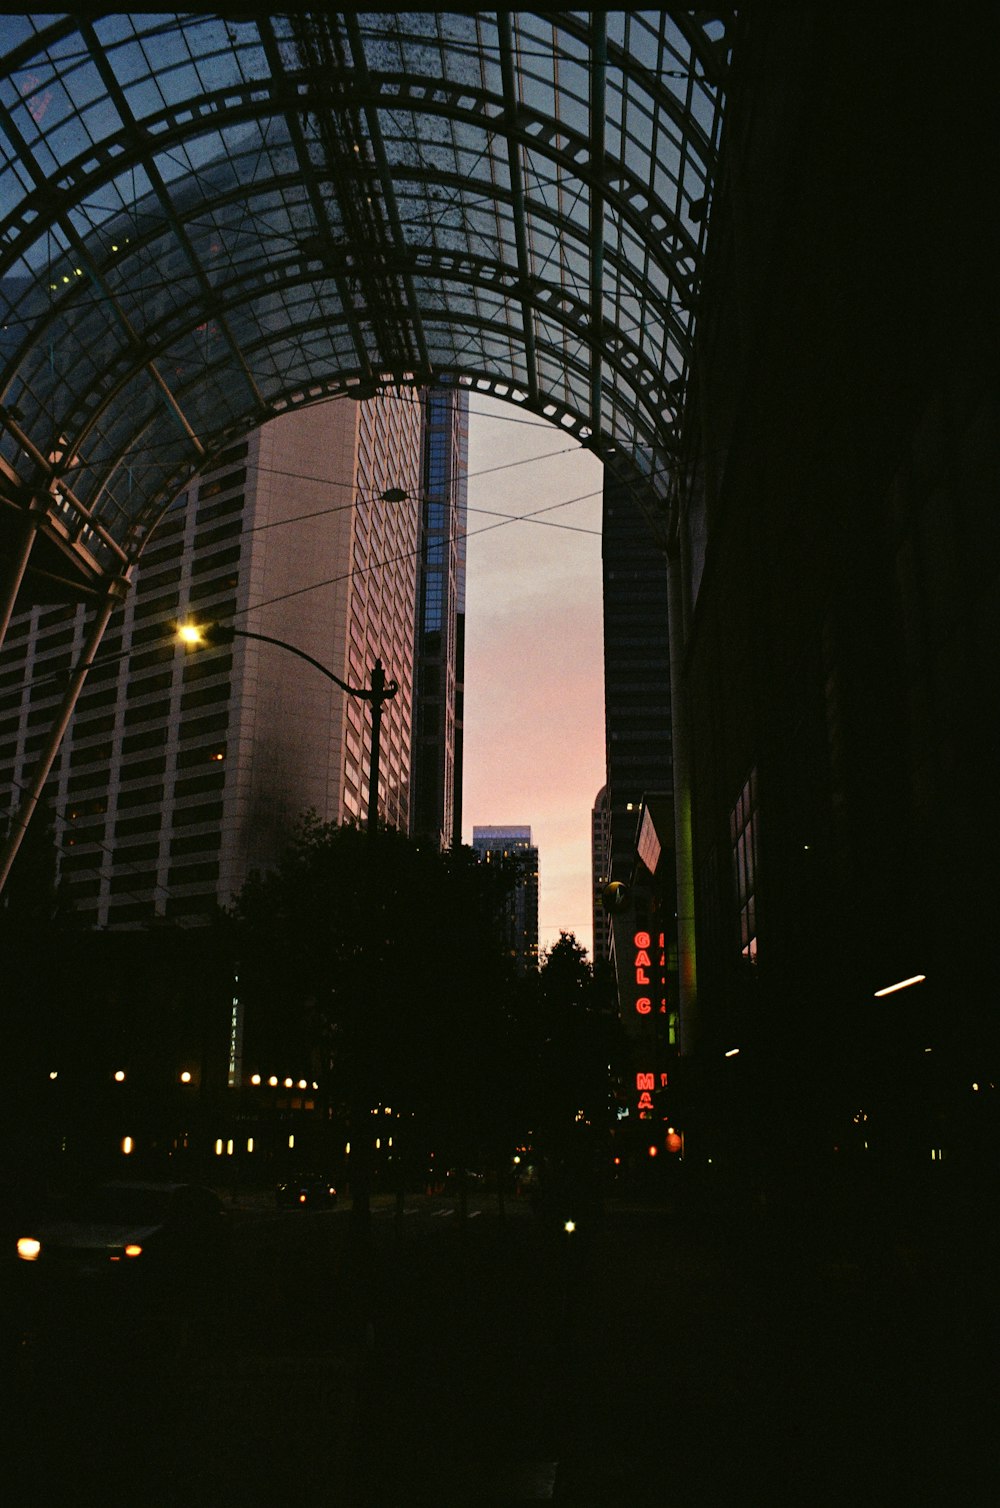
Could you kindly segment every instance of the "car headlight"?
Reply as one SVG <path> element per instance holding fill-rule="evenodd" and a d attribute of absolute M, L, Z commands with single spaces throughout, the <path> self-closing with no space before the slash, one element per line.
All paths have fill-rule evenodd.
<path fill-rule="evenodd" d="M 124 1255 L 129 1258 L 135 1258 L 141 1255 L 143 1249 L 141 1245 L 136 1243 L 130 1243 L 124 1247 Z"/>
<path fill-rule="evenodd" d="M 17 1240 L 17 1254 L 23 1261 L 36 1261 L 41 1251 L 41 1243 L 36 1238 L 22 1237 Z"/>

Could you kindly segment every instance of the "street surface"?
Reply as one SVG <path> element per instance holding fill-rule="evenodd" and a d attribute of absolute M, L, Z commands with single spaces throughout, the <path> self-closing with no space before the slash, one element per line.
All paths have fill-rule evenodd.
<path fill-rule="evenodd" d="M 198 1301 L 131 1322 L 105 1304 L 32 1314 L 8 1355 L 4 1447 L 11 1501 L 22 1501 L 156 1505 L 320 1504 L 340 1508 L 552 1502 L 586 1508 L 641 1502 L 663 1508 L 711 1505 L 984 1504 L 995 1500 L 998 1461 L 996 1252 L 988 1232 L 926 1233 L 861 1245 L 813 1226 L 683 1213 L 668 1200 L 611 1201 L 600 1224 L 570 1233 L 543 1227 L 523 1201 L 510 1200 L 501 1222 L 494 1201 L 470 1199 L 466 1223 L 446 1197 L 375 1198 L 370 1257 L 360 1272 L 350 1258 L 348 1209 L 278 1213 L 264 1195 L 233 1200 L 234 1244 L 225 1281 Z"/>

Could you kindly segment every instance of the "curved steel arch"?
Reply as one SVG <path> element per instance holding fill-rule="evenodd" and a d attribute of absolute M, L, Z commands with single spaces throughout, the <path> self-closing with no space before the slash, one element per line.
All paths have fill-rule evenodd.
<path fill-rule="evenodd" d="M 463 383 L 503 394 L 551 418 L 605 457 L 612 454 L 664 491 L 663 472 L 675 450 L 719 135 L 728 41 L 724 23 L 687 12 L 293 12 L 250 20 L 208 15 L 0 18 L 0 259 L 3 329 L 0 369 L 0 525 L 27 515 L 84 586 L 126 575 L 165 502 L 229 438 L 293 404 L 395 384 Z"/>

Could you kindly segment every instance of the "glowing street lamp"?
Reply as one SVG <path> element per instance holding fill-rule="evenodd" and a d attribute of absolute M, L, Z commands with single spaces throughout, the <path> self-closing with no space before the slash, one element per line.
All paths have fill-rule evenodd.
<path fill-rule="evenodd" d="M 377 657 L 371 671 L 369 688 L 353 687 L 309 654 L 290 643 L 268 635 L 216 623 L 200 625 L 189 621 L 176 626 L 176 636 L 179 643 L 190 649 L 213 648 L 230 643 L 237 637 L 254 640 L 281 648 L 310 664 L 347 694 L 370 702 L 372 715 L 368 807 L 368 832 L 373 835 L 377 828 L 381 722 L 384 703 L 396 697 L 399 687 L 395 679 L 387 680 L 381 659 Z"/>

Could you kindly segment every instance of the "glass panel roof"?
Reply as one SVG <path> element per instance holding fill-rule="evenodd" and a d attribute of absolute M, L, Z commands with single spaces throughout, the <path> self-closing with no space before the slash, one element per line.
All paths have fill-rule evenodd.
<path fill-rule="evenodd" d="M 150 14 L 0 16 L 0 501 L 19 507 L 49 498 L 53 526 L 101 572 L 127 565 L 174 490 L 230 438 L 290 405 L 399 383 L 476 384 L 550 415 L 602 455 L 614 452 L 654 475 L 677 442 L 707 214 L 718 147 L 728 46 L 724 23 L 695 12 L 294 12 L 268 17 Z"/>

